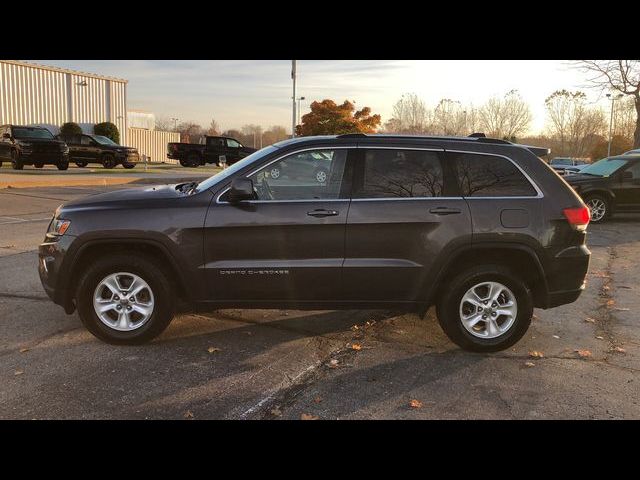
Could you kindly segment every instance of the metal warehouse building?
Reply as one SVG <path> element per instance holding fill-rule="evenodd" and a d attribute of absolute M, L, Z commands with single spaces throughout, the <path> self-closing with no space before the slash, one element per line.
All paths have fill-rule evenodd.
<path fill-rule="evenodd" d="M 120 131 L 122 144 L 127 144 L 127 133 L 126 96 L 127 80 L 18 61 L 8 60 L 0 60 L 0 124 L 42 125 L 47 127 L 55 133 L 62 124 L 69 121 L 77 122 L 87 133 L 91 133 L 94 124 L 106 121 L 114 123 Z"/>
<path fill-rule="evenodd" d="M 136 111 L 127 112 L 127 80 L 83 72 L 13 60 L 0 60 L 0 124 L 37 125 L 46 127 L 54 134 L 58 133 L 60 126 L 66 122 L 76 122 L 87 133 L 93 133 L 93 125 L 107 121 L 114 123 L 119 128 L 121 144 L 135 147 L 152 162 L 178 163 L 166 158 L 167 142 L 180 142 L 180 135 L 175 132 L 163 132 L 154 130 L 155 119 L 152 113 Z M 132 126 L 128 126 L 128 118 L 132 118 Z"/>

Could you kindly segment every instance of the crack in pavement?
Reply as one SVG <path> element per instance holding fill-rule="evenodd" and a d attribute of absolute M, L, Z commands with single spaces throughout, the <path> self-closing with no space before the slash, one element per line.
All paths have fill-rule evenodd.
<path fill-rule="evenodd" d="M 10 293 L 0 292 L 0 298 L 21 299 L 41 301 L 50 301 L 49 297 L 45 295 L 38 296 L 34 295 L 26 295 L 22 294 Z"/>

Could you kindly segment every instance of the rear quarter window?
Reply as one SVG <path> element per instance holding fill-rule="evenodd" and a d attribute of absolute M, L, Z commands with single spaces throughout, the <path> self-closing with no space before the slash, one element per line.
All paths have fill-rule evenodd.
<path fill-rule="evenodd" d="M 454 160 L 454 168 L 463 197 L 501 197 L 536 196 L 537 192 L 531 183 L 512 161 L 500 156 L 468 153 L 451 153 Z"/>

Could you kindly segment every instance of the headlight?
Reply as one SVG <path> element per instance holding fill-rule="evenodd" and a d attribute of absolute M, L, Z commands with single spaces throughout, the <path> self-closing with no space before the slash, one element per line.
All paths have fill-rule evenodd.
<path fill-rule="evenodd" d="M 70 226 L 71 222 L 68 220 L 58 219 L 54 218 L 50 225 L 47 233 L 57 236 L 60 236 L 64 235 Z"/>

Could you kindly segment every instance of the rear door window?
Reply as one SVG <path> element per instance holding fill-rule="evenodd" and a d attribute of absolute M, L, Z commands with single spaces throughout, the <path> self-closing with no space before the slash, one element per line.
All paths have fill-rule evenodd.
<path fill-rule="evenodd" d="M 384 198 L 439 197 L 443 195 L 444 183 L 443 171 L 439 153 L 435 151 L 399 149 L 367 149 L 364 155 L 364 177 L 362 183 L 354 193 L 354 198 Z"/>
<path fill-rule="evenodd" d="M 501 197 L 536 196 L 537 192 L 532 184 L 514 163 L 506 158 L 492 155 L 465 153 L 449 153 L 449 158 L 453 157 L 455 170 L 462 195 L 468 197 Z"/>

